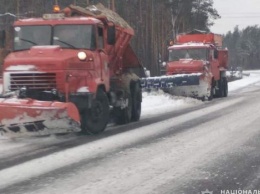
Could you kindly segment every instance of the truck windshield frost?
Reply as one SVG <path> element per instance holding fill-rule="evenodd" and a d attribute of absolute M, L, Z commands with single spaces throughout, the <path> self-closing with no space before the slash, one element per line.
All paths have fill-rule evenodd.
<path fill-rule="evenodd" d="M 29 49 L 33 46 L 55 45 L 59 45 L 63 48 L 82 49 L 89 49 L 94 50 L 96 47 L 95 34 L 95 30 L 94 26 L 90 25 L 59 25 L 53 26 L 46 25 L 42 26 L 17 26 L 14 30 L 15 34 L 14 39 L 14 51 L 20 50 L 24 50 Z"/>
<path fill-rule="evenodd" d="M 174 49 L 169 51 L 169 61 L 179 61 L 181 59 L 186 59 L 203 60 L 208 60 L 208 49 L 202 48 L 188 48 L 190 49 L 184 48 L 186 49 Z"/>

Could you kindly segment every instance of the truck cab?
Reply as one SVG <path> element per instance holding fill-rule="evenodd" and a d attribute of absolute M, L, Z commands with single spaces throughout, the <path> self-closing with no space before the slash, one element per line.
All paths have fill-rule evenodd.
<path fill-rule="evenodd" d="M 15 90 L 24 87 L 38 92 L 57 89 L 61 95 L 65 96 L 66 90 L 66 84 L 70 85 L 69 92 L 74 93 L 96 92 L 98 85 L 103 84 L 108 91 L 109 89 L 109 75 L 108 68 L 103 68 L 99 65 L 108 65 L 108 55 L 103 50 L 106 45 L 104 34 L 104 28 L 101 21 L 92 18 L 82 17 L 83 18 L 33 19 L 26 19 L 17 21 L 14 25 L 14 41 L 13 52 L 6 57 L 3 68 L 4 74 L 4 91 Z M 77 81 L 73 80 L 75 76 L 80 77 Z M 34 82 L 29 82 L 31 78 Z"/>

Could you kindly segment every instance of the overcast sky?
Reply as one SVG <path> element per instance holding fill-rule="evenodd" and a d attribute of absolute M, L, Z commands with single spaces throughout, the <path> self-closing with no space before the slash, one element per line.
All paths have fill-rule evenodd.
<path fill-rule="evenodd" d="M 234 27 L 238 25 L 240 30 L 248 26 L 256 25 L 260 25 L 260 0 L 213 0 L 214 2 L 214 8 L 217 9 L 218 13 L 221 15 L 221 19 L 215 20 L 215 23 L 213 27 L 211 27 L 211 31 L 215 33 L 216 33 L 224 34 L 229 31 L 233 31 Z"/>

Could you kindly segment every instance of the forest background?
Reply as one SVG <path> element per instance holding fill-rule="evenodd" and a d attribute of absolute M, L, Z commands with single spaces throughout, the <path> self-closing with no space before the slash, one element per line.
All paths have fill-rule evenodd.
<path fill-rule="evenodd" d="M 151 71 L 151 75 L 159 75 L 164 73 L 161 70 L 161 63 L 167 60 L 167 48 L 168 44 L 177 34 L 191 31 L 197 29 L 209 32 L 210 27 L 214 24 L 214 20 L 221 17 L 214 7 L 213 0 L 0 0 L 0 30 L 4 29 L 9 31 L 13 21 L 19 18 L 36 17 L 41 17 L 43 13 L 50 13 L 54 4 L 58 3 L 62 9 L 71 4 L 86 7 L 87 5 L 101 3 L 107 7 L 115 10 L 120 16 L 126 20 L 135 31 L 135 35 L 132 40 L 131 44 L 142 64 Z M 229 66 L 235 68 L 240 66 L 246 69 L 255 69 L 259 68 L 260 50 L 260 28 L 257 26 L 250 26 L 245 29 L 240 30 L 237 26 L 233 32 L 229 32 L 224 35 L 224 46 L 229 49 Z M 2 53 L 3 57 L 7 53 Z"/>

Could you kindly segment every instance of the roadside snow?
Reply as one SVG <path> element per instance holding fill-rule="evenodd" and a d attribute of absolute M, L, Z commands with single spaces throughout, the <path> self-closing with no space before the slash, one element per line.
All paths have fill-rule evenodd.
<path fill-rule="evenodd" d="M 234 91 L 248 86 L 252 84 L 254 84 L 258 82 L 260 82 L 260 71 L 258 70 L 254 71 L 244 71 L 249 74 L 251 75 L 247 76 L 243 76 L 243 79 L 238 80 L 231 82 L 228 84 L 229 90 L 230 91 Z"/>
<path fill-rule="evenodd" d="M 203 103 L 202 101 L 191 98 L 185 97 L 174 96 L 167 94 L 160 90 L 158 90 L 160 91 L 147 93 L 148 92 L 143 92 L 142 112 L 142 118 L 154 115 L 162 114 L 163 113 L 170 112 L 177 109 L 184 108 L 192 106 L 201 104 Z"/>
<path fill-rule="evenodd" d="M 148 93 L 146 92 L 143 93 L 142 112 L 142 118 L 147 117 L 152 115 L 156 115 L 161 114 L 166 112 L 170 112 L 177 109 L 181 109 L 185 108 L 202 104 L 203 102 L 192 98 L 173 96 L 172 96 L 161 91 L 157 92 Z M 260 82 L 260 70 L 256 70 L 258 71 L 243 71 L 249 74 L 251 75 L 249 76 L 244 76 L 243 79 L 234 81 L 228 83 L 229 91 L 233 91 L 244 88 L 250 85 L 255 83 Z"/>

